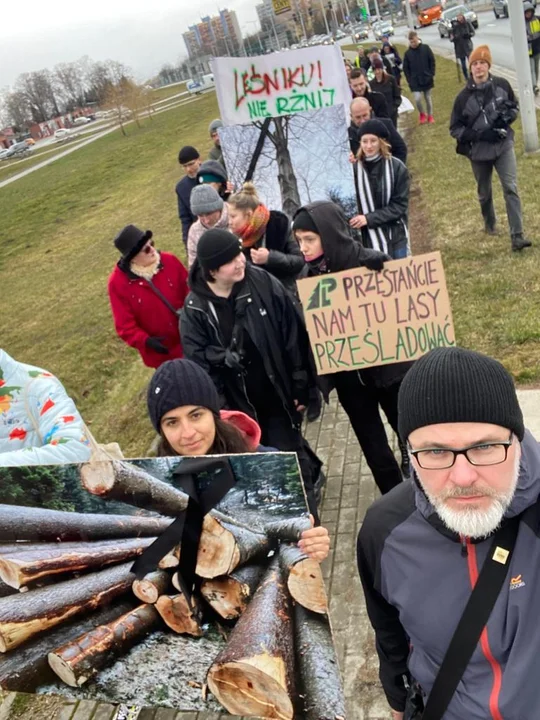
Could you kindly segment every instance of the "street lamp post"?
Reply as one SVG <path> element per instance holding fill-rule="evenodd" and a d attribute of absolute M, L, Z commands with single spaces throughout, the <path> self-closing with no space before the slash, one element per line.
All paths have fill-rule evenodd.
<path fill-rule="evenodd" d="M 330 29 L 326 13 L 326 8 L 324 4 L 324 0 L 320 0 L 321 9 L 324 20 L 327 35 L 330 35 Z"/>
<path fill-rule="evenodd" d="M 410 0 L 404 0 L 405 8 L 407 19 L 407 23 L 410 30 L 414 29 L 415 24 L 414 21 L 412 13 L 411 4 Z"/>
<path fill-rule="evenodd" d="M 536 112 L 530 67 L 525 19 L 522 0 L 509 0 L 508 5 L 510 18 L 511 36 L 514 49 L 515 67 L 519 69 L 517 76 L 525 152 L 529 153 L 536 152 L 539 147 Z"/>

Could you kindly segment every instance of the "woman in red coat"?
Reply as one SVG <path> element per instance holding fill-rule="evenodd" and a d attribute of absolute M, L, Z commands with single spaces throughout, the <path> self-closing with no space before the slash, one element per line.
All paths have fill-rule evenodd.
<path fill-rule="evenodd" d="M 164 361 L 183 357 L 183 352 L 180 340 L 178 314 L 188 293 L 186 267 L 173 255 L 155 249 L 151 231 L 144 232 L 133 225 L 127 225 L 114 240 L 115 247 L 121 252 L 121 258 L 109 278 L 108 290 L 116 331 L 121 339 L 139 352 L 145 365 L 157 369 Z"/>

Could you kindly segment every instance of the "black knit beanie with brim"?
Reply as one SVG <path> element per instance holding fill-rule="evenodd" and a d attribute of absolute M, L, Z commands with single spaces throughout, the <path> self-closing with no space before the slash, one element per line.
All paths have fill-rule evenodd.
<path fill-rule="evenodd" d="M 293 222 L 293 231 L 299 230 L 312 232 L 320 236 L 319 230 L 314 220 L 309 212 L 304 208 L 300 208 L 294 217 Z"/>
<path fill-rule="evenodd" d="M 468 422 L 494 424 L 514 432 L 519 441 L 523 440 L 525 430 L 523 417 L 512 377 L 500 362 L 477 352 L 456 347 L 434 349 L 415 362 L 402 381 L 398 399 L 398 427 L 401 438 L 405 441 L 414 430 L 434 424 Z"/>
<path fill-rule="evenodd" d="M 168 412 L 176 408 L 191 405 L 209 409 L 217 416 L 220 411 L 220 403 L 218 393 L 212 380 L 205 370 L 192 361 L 185 359 L 175 359 L 163 363 L 155 372 L 148 387 L 147 396 L 147 404 L 149 416 L 155 430 L 159 433 L 163 416 Z"/>

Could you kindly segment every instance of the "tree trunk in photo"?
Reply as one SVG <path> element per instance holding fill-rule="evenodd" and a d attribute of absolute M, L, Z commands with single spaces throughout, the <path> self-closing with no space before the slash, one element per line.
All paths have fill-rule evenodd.
<path fill-rule="evenodd" d="M 282 201 L 282 209 L 285 214 L 292 218 L 301 205 L 301 201 L 296 177 L 292 163 L 288 142 L 288 131 L 289 117 L 278 117 L 273 119 L 274 125 L 274 131 L 271 135 L 276 149 L 276 160 L 278 168 L 278 179 Z"/>
<path fill-rule="evenodd" d="M 303 532 L 310 529 L 312 526 L 309 517 L 298 517 L 295 518 L 267 523 L 264 528 L 266 533 L 271 540 L 282 542 L 291 542 L 295 543 L 299 541 Z"/>
<path fill-rule="evenodd" d="M 149 633 L 161 624 L 160 615 L 152 604 L 143 604 L 109 623 L 98 627 L 55 649 L 48 654 L 48 662 L 58 677 L 71 687 L 80 687 L 106 666 L 112 663 L 116 657 L 124 654 Z"/>
<path fill-rule="evenodd" d="M 0 598 L 15 594 L 18 591 L 16 590 L 0 580 Z"/>
<path fill-rule="evenodd" d="M 7 691 L 34 692 L 39 685 L 46 684 L 54 681 L 55 676 L 47 661 L 48 653 L 81 635 L 103 624 L 108 623 L 133 609 L 133 602 L 120 600 L 100 609 L 84 618 L 78 617 L 71 621 L 58 626 L 52 630 L 26 643 L 15 652 L 0 656 L 0 689 Z"/>
<path fill-rule="evenodd" d="M 293 718 L 294 676 L 294 647 L 292 613 L 290 597 L 280 572 L 278 562 L 274 559 L 254 597 L 231 633 L 226 647 L 217 657 L 208 674 L 208 685 L 215 697 L 232 715 L 243 715 L 288 720 Z"/>
<path fill-rule="evenodd" d="M 303 689 L 303 720 L 345 720 L 345 702 L 339 668 L 331 630 L 328 618 L 311 612 L 296 603 L 295 608 L 295 624 L 296 656 Z"/>
<path fill-rule="evenodd" d="M 279 550 L 279 561 L 288 589 L 295 601 L 316 613 L 328 613 L 328 602 L 320 565 L 317 561 L 304 554 L 296 545 L 282 544 Z"/>
<path fill-rule="evenodd" d="M 231 573 L 235 568 L 246 563 L 251 560 L 263 558 L 268 552 L 270 548 L 270 542 L 266 535 L 249 530 L 244 527 L 223 522 L 207 514 L 203 523 L 203 530 L 199 544 L 196 572 L 202 578 L 212 578 Z"/>
<path fill-rule="evenodd" d="M 76 615 L 91 611 L 113 601 L 117 597 L 131 589 L 134 577 L 130 570 L 132 562 L 109 568 L 104 570 L 26 593 L 0 599 L 0 652 L 6 652 L 15 648 L 36 634 L 42 633 Z"/>
<path fill-rule="evenodd" d="M 61 540 L 70 541 L 81 540 L 88 541 L 121 538 L 154 537 L 162 533 L 172 522 L 171 518 L 130 515 L 116 515 L 68 512 L 21 506 L 0 505 L 0 542 L 12 543 L 19 540 L 54 542 Z"/>
<path fill-rule="evenodd" d="M 18 589 L 35 582 L 41 578 L 57 574 L 92 569 L 99 569 L 106 565 L 121 563 L 140 555 L 156 538 L 137 538 L 129 540 L 116 540 L 91 543 L 69 543 L 70 549 L 65 549 L 63 543 L 45 544 L 41 548 L 35 545 L 33 550 L 26 550 L 23 543 L 19 545 L 19 551 L 4 556 L 0 555 L 0 578 L 11 587 Z"/>
<path fill-rule="evenodd" d="M 246 565 L 237 569 L 228 576 L 205 580 L 201 587 L 201 594 L 212 608 L 223 618 L 227 620 L 235 619 L 241 615 L 247 607 L 259 584 L 265 569 L 263 565 Z"/>
<path fill-rule="evenodd" d="M 196 637 L 200 637 L 204 634 L 198 619 L 198 609 L 196 605 L 191 610 L 182 592 L 173 596 L 165 595 L 161 595 L 156 602 L 155 607 L 168 627 L 178 634 L 188 634 Z M 193 598 L 191 602 L 195 602 Z"/>
<path fill-rule="evenodd" d="M 134 580 L 132 587 L 133 593 L 141 602 L 155 604 L 160 596 L 166 592 L 171 583 L 171 575 L 163 570 L 158 570 L 148 574 L 140 580 Z"/>

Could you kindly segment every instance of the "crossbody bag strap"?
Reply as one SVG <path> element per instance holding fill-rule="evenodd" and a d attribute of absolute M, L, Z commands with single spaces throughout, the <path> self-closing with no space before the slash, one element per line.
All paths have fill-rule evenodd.
<path fill-rule="evenodd" d="M 518 532 L 520 516 L 509 520 L 495 535 L 489 552 L 465 609 L 456 629 L 442 663 L 427 701 L 421 720 L 441 720 L 444 715 L 475 650 L 508 574 L 510 563 Z"/>
<path fill-rule="evenodd" d="M 162 301 L 174 314 L 178 316 L 179 312 L 169 301 L 157 287 L 153 283 L 151 280 L 147 280 L 148 284 L 153 291 Z"/>

